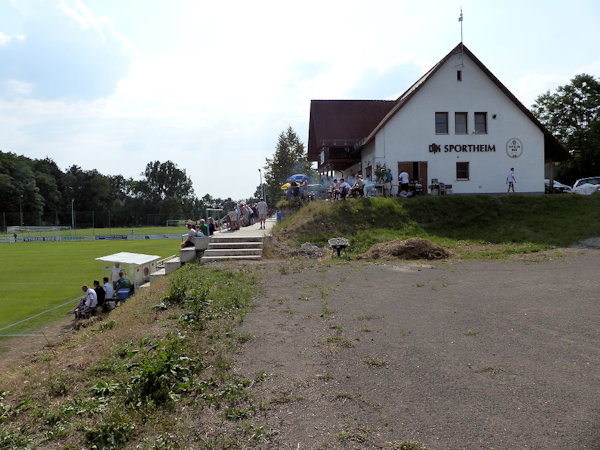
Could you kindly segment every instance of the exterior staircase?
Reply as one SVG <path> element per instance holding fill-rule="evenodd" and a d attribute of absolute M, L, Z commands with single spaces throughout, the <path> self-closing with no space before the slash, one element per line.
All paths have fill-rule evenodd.
<path fill-rule="evenodd" d="M 263 236 L 213 236 L 201 259 L 202 264 L 219 261 L 234 260 L 252 260 L 256 261 L 262 259 L 263 245 Z"/>
<path fill-rule="evenodd" d="M 247 228 L 241 232 L 216 234 L 208 238 L 194 238 L 194 242 L 195 246 L 186 248 L 180 250 L 178 255 L 174 255 L 160 262 L 155 272 L 150 275 L 150 284 L 180 268 L 184 264 L 194 259 L 197 255 L 201 255 L 201 264 L 205 264 L 210 262 L 234 260 L 249 261 L 256 261 L 261 260 L 263 251 L 263 242 L 266 232 L 261 230 Z M 269 223 L 269 230 L 274 220 Z"/>

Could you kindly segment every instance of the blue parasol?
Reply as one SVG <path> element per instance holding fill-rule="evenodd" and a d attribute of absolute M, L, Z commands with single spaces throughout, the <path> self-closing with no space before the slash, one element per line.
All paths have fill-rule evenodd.
<path fill-rule="evenodd" d="M 306 179 L 307 181 L 311 181 L 311 179 L 308 175 L 302 174 L 295 174 L 291 176 L 285 181 L 291 182 L 292 181 L 301 182 Z"/>

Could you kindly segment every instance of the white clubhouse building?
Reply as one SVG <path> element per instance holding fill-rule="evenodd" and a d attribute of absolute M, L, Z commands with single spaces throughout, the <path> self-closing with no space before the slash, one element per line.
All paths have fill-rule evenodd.
<path fill-rule="evenodd" d="M 550 163 L 569 159 L 569 153 L 510 91 L 461 43 L 457 46 L 395 101 L 367 100 L 311 100 L 308 153 L 309 159 L 318 162 L 318 172 L 323 173 L 341 172 L 346 177 L 359 175 L 375 177 L 375 166 L 384 164 L 391 169 L 395 181 L 403 170 L 426 187 L 435 179 L 452 186 L 452 192 L 461 194 L 506 192 L 506 174 L 514 166 L 516 177 L 516 191 L 520 193 L 544 193 L 544 178 L 551 178 Z"/>

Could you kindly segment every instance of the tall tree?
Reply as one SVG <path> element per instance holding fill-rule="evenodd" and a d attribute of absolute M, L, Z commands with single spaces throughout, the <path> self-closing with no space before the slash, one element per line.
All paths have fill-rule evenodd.
<path fill-rule="evenodd" d="M 282 193 L 281 187 L 291 175 L 298 173 L 309 173 L 311 164 L 308 160 L 304 145 L 290 125 L 285 132 L 280 133 L 273 158 L 266 158 L 265 173 L 265 190 L 267 198 L 267 202 L 272 208 L 281 199 Z"/>
<path fill-rule="evenodd" d="M 160 200 L 164 200 L 168 197 L 174 197 L 183 199 L 194 198 L 193 186 L 191 180 L 186 174 L 185 170 L 178 169 L 176 165 L 170 161 L 162 163 L 158 160 L 147 164 L 146 168 L 143 174 L 145 178 L 142 182 L 143 196 L 157 205 Z"/>
<path fill-rule="evenodd" d="M 541 122 L 558 138 L 573 155 L 573 159 L 563 164 L 560 170 L 562 181 L 572 183 L 577 178 L 600 175 L 600 82 L 590 75 L 582 74 L 574 77 L 569 84 L 558 87 L 555 93 L 548 92 L 539 96 L 532 107 L 532 111 Z"/>

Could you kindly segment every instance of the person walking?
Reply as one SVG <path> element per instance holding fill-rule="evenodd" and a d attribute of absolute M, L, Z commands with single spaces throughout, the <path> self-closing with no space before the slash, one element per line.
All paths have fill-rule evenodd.
<path fill-rule="evenodd" d="M 266 219 L 268 212 L 268 208 L 267 204 L 264 200 L 264 198 L 260 198 L 260 200 L 257 205 L 257 210 L 260 223 L 260 229 L 265 229 L 266 223 Z"/>
<path fill-rule="evenodd" d="M 508 194 L 512 190 L 513 194 L 515 191 L 514 185 L 516 182 L 515 174 L 514 172 L 514 168 L 510 168 L 510 170 L 507 175 L 506 182 L 507 186 L 508 184 L 507 192 Z"/>

